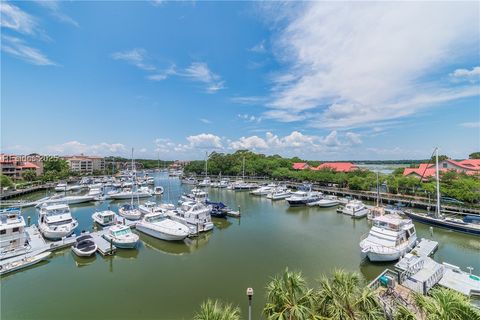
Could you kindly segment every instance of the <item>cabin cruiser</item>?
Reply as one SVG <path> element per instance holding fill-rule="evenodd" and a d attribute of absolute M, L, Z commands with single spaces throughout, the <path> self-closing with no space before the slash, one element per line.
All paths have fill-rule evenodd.
<path fill-rule="evenodd" d="M 326 195 L 321 199 L 315 202 L 310 203 L 307 205 L 311 206 L 328 207 L 336 206 L 340 203 L 337 197 L 333 195 Z"/>
<path fill-rule="evenodd" d="M 309 203 L 318 201 L 321 197 L 321 193 L 320 192 L 299 190 L 293 193 L 292 193 L 290 197 L 286 198 L 290 206 L 303 206 L 309 204 Z"/>
<path fill-rule="evenodd" d="M 207 187 L 211 185 L 211 181 L 209 177 L 207 177 L 203 179 L 198 185 L 201 187 Z"/>
<path fill-rule="evenodd" d="M 389 214 L 377 217 L 373 221 L 373 225 L 369 233 L 362 237 L 360 244 L 362 259 L 367 257 L 371 261 L 395 261 L 402 257 L 407 253 L 411 251 L 416 244 L 417 238 L 415 227 L 411 219 L 405 219 L 395 214 Z"/>
<path fill-rule="evenodd" d="M 189 178 L 183 178 L 181 181 L 182 184 L 196 185 L 197 184 L 197 180 L 196 179 L 192 177 L 187 177 Z"/>
<path fill-rule="evenodd" d="M 0 209 L 0 254 L 3 259 L 26 253 L 30 250 L 28 236 L 25 230 L 26 225 L 23 217 L 22 217 L 20 208 Z"/>
<path fill-rule="evenodd" d="M 343 215 L 344 214 L 351 215 L 353 219 L 354 218 L 362 218 L 366 216 L 367 216 L 369 210 L 361 201 L 357 200 L 350 200 L 345 206 L 342 210 Z"/>
<path fill-rule="evenodd" d="M 44 204 L 40 209 L 38 221 L 38 226 L 40 231 L 44 237 L 50 240 L 58 240 L 68 236 L 72 234 L 77 226 L 78 226 L 78 222 L 72 217 L 69 206 L 66 204 L 56 204 L 50 205 Z"/>
<path fill-rule="evenodd" d="M 97 246 L 93 240 L 92 236 L 89 234 L 82 234 L 82 235 L 76 238 L 76 242 L 75 243 L 71 248 L 74 253 L 78 256 L 81 257 L 88 257 L 94 255 L 97 250 Z"/>
<path fill-rule="evenodd" d="M 190 233 L 190 231 L 188 227 L 181 223 L 170 219 L 163 213 L 158 212 L 156 213 L 152 213 L 145 215 L 143 219 L 136 224 L 136 229 L 139 231 L 151 236 L 162 240 L 173 241 L 180 241 L 186 238 Z"/>
<path fill-rule="evenodd" d="M 152 195 L 150 190 L 146 187 L 139 187 L 137 191 L 133 191 L 129 188 L 125 188 L 121 191 L 112 191 L 108 193 L 109 198 L 112 199 L 128 199 L 134 197 L 140 198 L 144 198 L 151 197 Z"/>
<path fill-rule="evenodd" d="M 156 202 L 150 201 L 148 201 L 143 204 L 138 206 L 139 211 L 140 210 L 142 214 L 146 214 L 151 213 L 153 212 L 155 207 L 157 206 Z"/>
<path fill-rule="evenodd" d="M 154 188 L 154 192 L 152 192 L 156 195 L 162 195 L 164 192 L 164 188 L 161 186 L 155 186 Z"/>
<path fill-rule="evenodd" d="M 52 205 L 55 204 L 75 204 L 89 202 L 93 200 L 94 200 L 94 196 L 87 195 L 79 196 L 66 196 L 62 195 L 58 194 L 60 195 L 55 195 L 51 197 L 44 199 L 37 204 L 36 207 L 39 207 L 44 204 Z"/>
<path fill-rule="evenodd" d="M 131 227 L 124 225 L 118 224 L 109 228 L 107 233 L 103 235 L 104 239 L 112 243 L 115 247 L 124 249 L 128 249 L 135 248 L 139 240 L 139 236 L 132 232 Z"/>
<path fill-rule="evenodd" d="M 186 201 L 194 201 L 204 203 L 207 201 L 208 201 L 208 193 L 202 190 L 202 189 L 201 189 L 196 188 L 192 189 L 190 194 L 186 194 L 182 195 L 180 200 L 179 201 L 180 204 Z"/>
<path fill-rule="evenodd" d="M 179 209 L 166 211 L 166 214 L 173 220 L 181 223 L 187 226 L 191 229 L 191 234 L 195 234 L 199 232 L 203 232 L 207 231 L 212 230 L 214 226 L 211 220 L 210 212 L 211 208 L 201 203 L 195 202 L 184 202 Z"/>
<path fill-rule="evenodd" d="M 250 194 L 260 196 L 267 195 L 273 191 L 276 187 L 276 184 L 269 184 L 265 186 L 262 186 L 250 192 Z"/>
<path fill-rule="evenodd" d="M 91 196 L 95 198 L 102 197 L 103 195 L 103 188 L 101 185 L 100 187 L 96 186 L 90 186 L 89 189 L 89 193 L 88 191 L 87 196 Z"/>
<path fill-rule="evenodd" d="M 93 218 L 94 222 L 102 226 L 103 227 L 115 224 L 116 217 L 116 213 L 110 210 L 104 210 L 106 211 L 95 212 L 92 216 L 92 220 Z"/>
<path fill-rule="evenodd" d="M 275 200 L 279 200 L 288 198 L 291 196 L 292 192 L 284 186 L 279 186 L 279 187 L 272 189 L 272 191 L 271 192 L 267 194 L 266 198 L 268 199 Z"/>
<path fill-rule="evenodd" d="M 54 189 L 57 192 L 65 192 L 67 189 L 67 183 L 60 183 L 56 185 Z"/>
<path fill-rule="evenodd" d="M 228 179 L 225 179 L 221 180 L 218 184 L 218 188 L 227 188 L 229 184 L 230 183 Z"/>
<path fill-rule="evenodd" d="M 141 218 L 142 214 L 138 207 L 132 204 L 125 204 L 119 208 L 119 215 L 124 218 L 130 220 L 138 220 Z"/>

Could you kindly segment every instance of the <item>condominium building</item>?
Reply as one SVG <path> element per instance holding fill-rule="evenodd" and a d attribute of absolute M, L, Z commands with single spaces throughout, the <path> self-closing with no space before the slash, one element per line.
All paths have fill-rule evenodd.
<path fill-rule="evenodd" d="M 84 156 L 82 153 L 81 155 L 64 157 L 68 164 L 71 171 L 82 173 L 92 173 L 95 171 L 105 171 L 105 162 L 104 158 L 100 157 L 92 156 Z"/>
<path fill-rule="evenodd" d="M 28 170 L 33 170 L 37 176 L 43 174 L 43 161 L 41 156 L 37 154 L 25 155 L 12 155 L 0 154 L 0 170 L 1 174 L 9 177 L 13 179 L 21 179 L 24 172 Z"/>

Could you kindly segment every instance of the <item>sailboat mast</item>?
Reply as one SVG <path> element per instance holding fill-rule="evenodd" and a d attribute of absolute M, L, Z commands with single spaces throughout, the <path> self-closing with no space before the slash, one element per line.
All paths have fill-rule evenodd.
<path fill-rule="evenodd" d="M 133 156 L 134 149 L 132 146 L 131 157 L 131 168 L 133 175 L 133 180 L 131 194 L 131 204 L 133 207 L 133 194 L 136 184 L 136 172 L 135 172 Z"/>
<path fill-rule="evenodd" d="M 379 183 L 379 173 L 377 170 L 376 175 L 377 191 L 377 200 L 376 198 L 377 202 L 377 207 L 379 207 L 380 198 Z"/>
<path fill-rule="evenodd" d="M 208 173 L 208 151 L 206 151 L 205 156 L 205 178 L 207 177 Z"/>
<path fill-rule="evenodd" d="M 440 202 L 440 190 L 439 173 L 438 154 L 438 146 L 435 151 L 435 165 L 436 185 L 436 194 L 437 198 L 436 209 L 436 217 L 439 217 L 441 214 L 440 209 L 441 211 Z"/>
<path fill-rule="evenodd" d="M 243 163 L 242 176 L 242 180 L 245 180 L 245 155 L 243 158 Z"/>

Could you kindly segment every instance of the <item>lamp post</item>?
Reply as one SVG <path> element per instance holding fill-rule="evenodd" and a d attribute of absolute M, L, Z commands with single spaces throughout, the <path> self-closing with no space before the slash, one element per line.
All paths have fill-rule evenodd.
<path fill-rule="evenodd" d="M 252 319 L 251 315 L 251 311 L 252 299 L 254 293 L 253 288 L 248 287 L 246 291 L 246 296 L 247 294 L 249 302 L 248 313 L 248 319 L 250 320 Z"/>

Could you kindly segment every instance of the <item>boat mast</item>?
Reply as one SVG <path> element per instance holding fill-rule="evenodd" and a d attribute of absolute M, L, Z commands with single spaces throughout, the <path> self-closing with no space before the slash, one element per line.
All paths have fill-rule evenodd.
<path fill-rule="evenodd" d="M 379 185 L 379 173 L 377 170 L 376 175 L 377 191 L 377 199 L 376 199 L 377 201 L 376 206 L 379 207 L 380 198 Z"/>
<path fill-rule="evenodd" d="M 206 151 L 205 156 L 205 178 L 207 178 L 208 172 L 208 151 Z"/>
<path fill-rule="evenodd" d="M 243 158 L 243 162 L 242 177 L 243 182 L 245 179 L 245 155 Z"/>
<path fill-rule="evenodd" d="M 436 204 L 436 215 L 437 219 L 441 214 L 440 209 L 441 211 L 440 202 L 440 191 L 439 174 L 438 155 L 438 146 L 435 150 L 435 164 L 436 186 L 437 203 Z"/>

